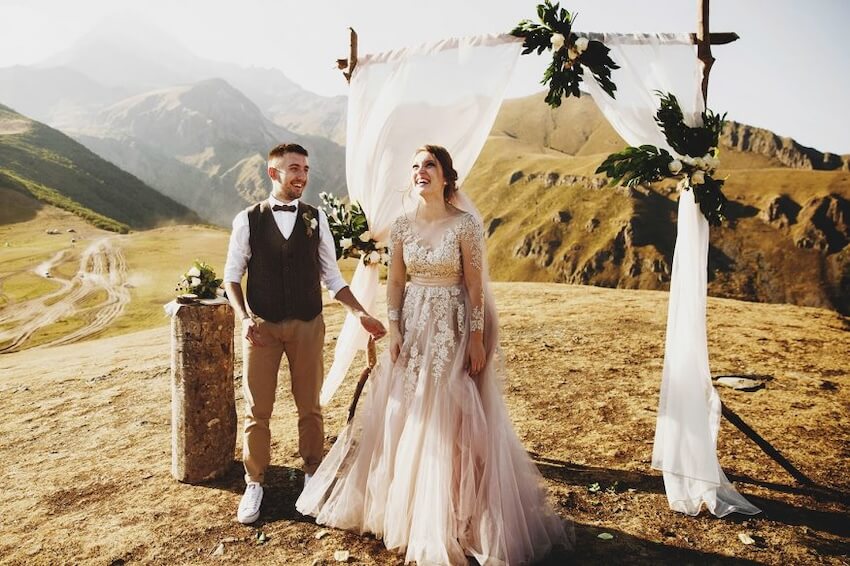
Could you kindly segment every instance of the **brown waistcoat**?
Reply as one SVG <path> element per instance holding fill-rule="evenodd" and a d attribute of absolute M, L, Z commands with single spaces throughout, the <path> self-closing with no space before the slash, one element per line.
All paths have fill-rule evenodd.
<path fill-rule="evenodd" d="M 309 223 L 304 217 L 305 213 L 318 222 L 318 209 L 299 201 L 296 221 L 289 239 L 284 238 L 275 222 L 269 201 L 264 201 L 248 208 L 251 256 L 247 269 L 247 301 L 251 312 L 265 320 L 276 322 L 292 318 L 307 321 L 316 317 L 322 310 L 319 254 L 319 226 L 310 230 Z"/>

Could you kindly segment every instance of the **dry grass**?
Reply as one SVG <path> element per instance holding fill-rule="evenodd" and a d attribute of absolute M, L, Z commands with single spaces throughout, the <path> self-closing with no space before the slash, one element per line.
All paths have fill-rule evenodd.
<path fill-rule="evenodd" d="M 667 297 L 665 293 L 526 283 L 496 285 L 508 372 L 505 393 L 518 433 L 537 461 L 559 513 L 576 521 L 578 542 L 574 556 L 553 558 L 548 564 L 579 563 L 808 563 L 841 564 L 850 559 L 847 514 L 850 509 L 850 463 L 846 434 L 850 421 L 850 377 L 847 372 L 850 337 L 847 319 L 826 310 L 713 299 L 709 300 L 709 342 L 713 372 L 768 376 L 767 387 L 752 394 L 721 390 L 722 400 L 822 488 L 814 491 L 800 486 L 741 433 L 724 421 L 718 444 L 721 464 L 743 493 L 765 511 L 758 517 L 687 517 L 668 511 L 660 475 L 649 466 L 662 359 Z M 331 564 L 333 550 L 349 549 L 356 564 L 399 564 L 399 558 L 383 550 L 379 541 L 334 530 L 319 541 L 314 536 L 320 529 L 292 508 L 301 484 L 296 438 L 296 419 L 284 372 L 273 422 L 274 454 L 261 521 L 255 526 L 271 538 L 265 545 L 254 544 L 256 529 L 235 524 L 234 515 L 242 487 L 240 465 L 235 463 L 226 478 L 201 487 L 179 484 L 170 477 L 169 330 L 163 326 L 146 332 L 41 350 L 0 355 L 0 412 L 0 458 L 7 463 L 0 477 L 0 513 L 4 517 L 0 553 L 11 564 L 208 563 L 210 553 L 225 539 L 224 563 L 312 564 L 315 559 Z M 341 427 L 353 384 L 350 378 L 326 411 L 326 429 L 330 437 Z M 342 308 L 327 304 L 326 367 L 342 320 Z M 737 538 L 742 531 L 752 534 L 760 544 L 746 547 Z M 596 538 L 601 531 L 615 535 L 610 542 Z M 599 482 L 599 493 L 587 488 Z"/>

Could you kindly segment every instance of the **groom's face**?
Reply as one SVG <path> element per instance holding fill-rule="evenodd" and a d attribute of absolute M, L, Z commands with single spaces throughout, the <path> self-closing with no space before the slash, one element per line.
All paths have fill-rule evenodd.
<path fill-rule="evenodd" d="M 269 167 L 268 174 L 276 182 L 275 197 L 286 202 L 301 198 L 308 181 L 309 166 L 307 157 L 297 153 L 286 153 L 282 156 L 274 159 Z"/>

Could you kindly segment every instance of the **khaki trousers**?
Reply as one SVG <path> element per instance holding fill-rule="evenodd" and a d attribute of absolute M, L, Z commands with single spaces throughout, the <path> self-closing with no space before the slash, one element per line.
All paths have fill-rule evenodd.
<path fill-rule="evenodd" d="M 325 328 L 324 317 L 320 314 L 310 321 L 291 319 L 276 323 L 257 319 L 262 346 L 253 346 L 243 337 L 243 391 L 245 402 L 243 457 L 246 481 L 263 482 L 265 472 L 270 462 L 271 437 L 269 423 L 274 406 L 278 374 L 283 353 L 289 361 L 291 388 L 298 414 L 299 452 L 304 462 L 303 469 L 305 473 L 314 473 L 322 459 L 324 434 L 322 413 L 319 401 L 323 377 L 323 352 Z"/>

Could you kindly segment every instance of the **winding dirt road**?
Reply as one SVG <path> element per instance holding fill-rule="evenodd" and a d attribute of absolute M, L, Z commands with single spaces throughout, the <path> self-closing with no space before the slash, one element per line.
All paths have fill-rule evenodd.
<path fill-rule="evenodd" d="M 21 349 L 36 332 L 63 319 L 81 316 L 85 318 L 85 325 L 41 345 L 45 346 L 72 343 L 100 332 L 119 316 L 131 298 L 127 285 L 127 267 L 125 258 L 120 248 L 114 246 L 110 238 L 103 238 L 94 242 L 82 253 L 77 273 L 70 280 L 53 275 L 52 279 L 62 285 L 59 289 L 41 297 L 19 303 L 10 304 L 0 311 L 0 325 L 9 326 L 6 330 L 0 331 L 0 353 L 12 352 Z M 62 251 L 35 268 L 34 273 L 45 278 L 53 267 L 65 260 L 67 251 Z M 79 305 L 94 295 L 98 297 L 97 303 L 84 306 Z M 101 298 L 102 291 L 107 295 Z"/>

